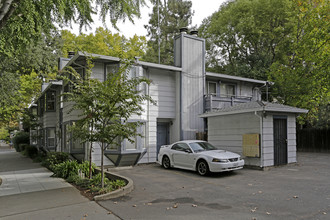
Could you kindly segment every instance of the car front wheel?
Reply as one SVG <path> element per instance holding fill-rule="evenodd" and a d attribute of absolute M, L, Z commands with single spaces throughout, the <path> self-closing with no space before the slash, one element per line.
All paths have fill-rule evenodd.
<path fill-rule="evenodd" d="M 169 169 L 170 167 L 170 160 L 168 156 L 163 156 L 162 162 L 162 166 L 166 169 Z"/>
<path fill-rule="evenodd" d="M 209 168 L 207 162 L 203 160 L 202 160 L 198 162 L 197 167 L 197 171 L 199 175 L 204 176 L 209 173 Z"/>

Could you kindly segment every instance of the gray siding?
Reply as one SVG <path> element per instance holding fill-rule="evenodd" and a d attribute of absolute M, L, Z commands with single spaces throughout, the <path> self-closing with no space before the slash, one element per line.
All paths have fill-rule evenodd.
<path fill-rule="evenodd" d="M 49 127 L 56 127 L 57 121 L 56 112 L 54 111 L 52 112 L 44 112 L 43 119 L 43 126 L 44 128 Z"/>
<path fill-rule="evenodd" d="M 288 163 L 293 163 L 297 162 L 296 153 L 296 120 L 295 115 L 289 115 L 287 120 L 288 126 L 288 135 L 287 133 L 288 141 Z"/>
<path fill-rule="evenodd" d="M 273 166 L 274 164 L 274 144 L 273 125 L 273 116 L 268 114 L 267 115 L 267 116 L 263 118 L 263 126 L 262 143 L 262 147 L 263 145 L 261 152 L 263 160 L 262 162 L 262 166 L 266 167 L 267 166 Z"/>
<path fill-rule="evenodd" d="M 64 102 L 63 105 L 63 122 L 67 122 L 71 121 L 78 120 L 81 114 L 81 111 L 77 110 L 75 110 L 71 111 L 72 107 L 73 107 L 73 103 L 71 102 Z"/>
<path fill-rule="evenodd" d="M 147 163 L 156 161 L 156 156 L 157 152 L 156 148 L 157 144 L 157 120 L 162 120 L 176 124 L 176 111 L 177 102 L 176 97 L 177 93 L 176 84 L 176 77 L 177 73 L 170 71 L 168 71 L 150 68 L 146 72 L 147 77 L 151 80 L 151 84 L 148 88 L 149 95 L 157 102 L 156 106 L 148 102 L 145 105 L 145 110 L 140 118 L 147 121 L 146 128 L 146 144 L 147 152 L 145 156 L 141 159 L 140 163 Z M 173 124 L 170 128 L 170 142 L 174 141 L 175 136 L 174 133 L 178 133 L 178 128 Z"/>
<path fill-rule="evenodd" d="M 150 86 L 150 95 L 157 103 L 157 105 L 151 105 L 150 107 L 151 111 L 150 114 L 159 118 L 175 118 L 176 100 L 175 73 L 168 71 L 157 71 L 150 73 L 150 79 L 152 82 Z"/>
<path fill-rule="evenodd" d="M 242 135 L 245 134 L 260 133 L 260 119 L 252 113 L 246 113 L 242 114 L 230 115 L 211 117 L 208 118 L 208 141 L 218 148 L 232 151 L 238 153 L 242 155 Z M 260 166 L 260 158 L 250 158 L 244 157 L 246 165 Z"/>

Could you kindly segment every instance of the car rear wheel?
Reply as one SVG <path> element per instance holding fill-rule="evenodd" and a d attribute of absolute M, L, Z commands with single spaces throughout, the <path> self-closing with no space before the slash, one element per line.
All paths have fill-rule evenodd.
<path fill-rule="evenodd" d="M 198 162 L 197 167 L 197 171 L 199 175 L 204 176 L 209 173 L 209 168 L 207 162 L 203 160 L 202 160 Z"/>
<path fill-rule="evenodd" d="M 168 156 L 163 156 L 162 162 L 162 166 L 166 169 L 169 169 L 170 167 L 170 160 Z"/>

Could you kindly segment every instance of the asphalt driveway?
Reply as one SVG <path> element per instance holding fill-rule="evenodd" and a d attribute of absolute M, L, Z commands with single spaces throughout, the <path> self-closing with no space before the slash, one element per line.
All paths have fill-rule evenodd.
<path fill-rule="evenodd" d="M 193 172 L 175 169 L 165 170 L 157 164 L 141 165 L 130 169 L 113 171 L 119 174 L 130 177 L 134 182 L 134 191 L 122 198 L 99 202 L 100 205 L 113 212 L 122 219 L 330 219 L 330 154 L 304 153 L 298 153 L 298 164 L 274 168 L 264 171 L 245 169 L 229 173 L 214 174 L 206 177 L 201 177 Z"/>

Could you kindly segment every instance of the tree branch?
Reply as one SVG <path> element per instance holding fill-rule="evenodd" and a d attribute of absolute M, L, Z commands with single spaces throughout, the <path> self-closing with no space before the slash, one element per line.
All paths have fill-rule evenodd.
<path fill-rule="evenodd" d="M 3 1 L 2 5 L 1 3 L 0 14 L 0 29 L 2 29 L 7 21 L 8 21 L 10 17 L 13 13 L 17 7 L 16 3 L 15 5 L 16 0 L 1 0 L 1 2 Z"/>

